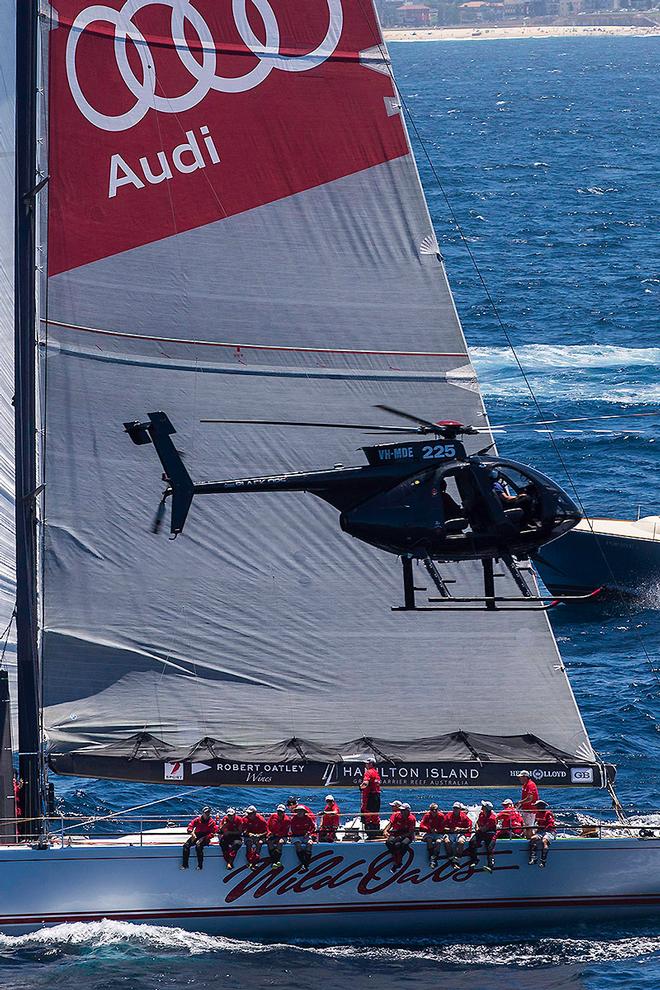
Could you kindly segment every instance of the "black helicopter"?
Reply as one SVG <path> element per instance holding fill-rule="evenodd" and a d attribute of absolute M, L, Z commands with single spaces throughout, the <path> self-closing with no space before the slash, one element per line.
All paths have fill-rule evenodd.
<path fill-rule="evenodd" d="M 172 498 L 170 530 L 173 538 L 182 533 L 194 495 L 260 492 L 308 492 L 333 505 L 340 513 L 340 526 L 346 534 L 402 558 L 405 610 L 416 609 L 415 591 L 412 561 L 423 563 L 440 596 L 428 600 L 444 607 L 477 603 L 493 611 L 500 602 L 528 603 L 532 607 L 548 608 L 564 599 L 539 597 L 529 586 L 516 560 L 525 560 L 541 547 L 574 527 L 582 517 L 581 511 L 561 487 L 543 474 L 519 462 L 487 454 L 493 445 L 468 456 L 460 437 L 487 431 L 451 421 L 432 422 L 382 404 L 378 408 L 413 422 L 414 428 L 355 424 L 301 423 L 259 420 L 206 420 L 202 422 L 358 429 L 379 433 L 421 435 L 427 439 L 392 442 L 363 447 L 367 465 L 202 483 L 193 482 L 170 436 L 176 432 L 165 412 L 148 413 L 148 422 L 127 422 L 123 427 L 136 445 L 153 443 L 164 470 L 163 479 L 167 485 L 159 506 L 153 532 L 160 527 L 167 499 Z M 454 598 L 435 562 L 482 561 L 484 576 L 484 596 L 477 598 Z M 501 561 L 513 578 L 522 596 L 498 597 L 495 593 L 494 561 Z"/>

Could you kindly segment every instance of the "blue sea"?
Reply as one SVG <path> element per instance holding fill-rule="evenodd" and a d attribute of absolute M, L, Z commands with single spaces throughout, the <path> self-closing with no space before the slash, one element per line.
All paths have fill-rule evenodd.
<path fill-rule="evenodd" d="M 656 38 L 595 38 L 392 45 L 391 52 L 402 93 L 414 123 L 420 171 L 493 423 L 535 418 L 537 412 L 425 156 L 429 155 L 526 372 L 544 419 L 657 408 L 660 402 L 660 361 L 658 223 L 660 44 Z M 105 923 L 67 926 L 25 938 L 0 937 L 0 987 L 108 990 L 280 987 L 315 990 L 320 986 L 419 990 L 445 985 L 457 990 L 656 990 L 660 985 L 660 937 L 657 924 L 574 928 L 568 931 L 450 938 L 402 945 L 262 946 L 155 927 Z M 644 599 L 625 606 L 556 609 L 551 617 L 592 741 L 604 757 L 619 766 L 618 789 L 624 805 L 660 809 L 659 643 L 660 592 L 650 587 Z M 560 456 L 540 430 L 503 434 L 499 449 L 537 466 L 578 492 L 589 513 L 627 517 L 660 512 L 657 478 L 660 465 L 660 417 L 569 425 L 555 432 Z M 162 788 L 56 779 L 59 806 L 71 814 L 103 813 L 165 797 L 155 811 L 166 816 L 195 812 L 203 796 L 189 792 L 178 798 Z M 213 794 L 214 805 L 273 802 L 284 795 L 246 790 Z M 561 796 L 564 805 L 606 809 L 604 794 Z M 357 807 L 357 796 L 344 793 L 342 811 Z M 431 797 L 416 792 L 415 805 Z M 318 803 L 320 794 L 299 795 Z"/>

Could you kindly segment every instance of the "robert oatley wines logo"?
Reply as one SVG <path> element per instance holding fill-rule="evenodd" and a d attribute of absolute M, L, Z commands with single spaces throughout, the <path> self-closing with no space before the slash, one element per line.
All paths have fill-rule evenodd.
<path fill-rule="evenodd" d="M 70 91 L 79 110 L 92 125 L 103 131 L 124 132 L 138 124 L 151 109 L 159 113 L 179 115 L 195 108 L 212 92 L 231 94 L 245 93 L 258 87 L 274 72 L 305 72 L 317 67 L 333 55 L 339 43 L 343 25 L 342 0 L 326 0 L 328 11 L 327 31 L 313 51 L 300 55 L 283 55 L 280 50 L 280 26 L 275 8 L 269 0 L 233 0 L 231 9 L 237 34 L 256 62 L 240 75 L 223 75 L 221 63 L 223 57 L 221 40 L 214 37 L 210 26 L 191 0 L 127 0 L 119 10 L 103 4 L 85 7 L 73 21 L 66 46 L 66 72 Z M 113 199 L 124 185 L 140 189 L 172 179 L 174 172 L 189 173 L 221 162 L 221 157 L 208 125 L 185 131 L 186 141 L 171 149 L 151 149 L 128 162 L 119 152 L 112 154 L 109 166 L 108 197 Z M 78 48 L 85 36 L 96 29 L 99 22 L 114 28 L 113 49 L 116 68 L 132 106 L 114 114 L 101 110 L 81 81 L 78 63 Z M 170 8 L 171 42 L 158 40 L 179 62 L 177 79 L 182 66 L 189 78 L 189 87 L 182 93 L 168 94 L 167 80 L 158 77 L 157 63 L 147 38 L 136 22 L 136 16 L 149 7 Z M 255 34 L 248 17 L 249 6 L 262 18 L 263 41 Z M 139 60 L 139 73 L 132 66 L 129 49 L 135 66 Z M 191 48 L 189 39 L 197 37 Z"/>

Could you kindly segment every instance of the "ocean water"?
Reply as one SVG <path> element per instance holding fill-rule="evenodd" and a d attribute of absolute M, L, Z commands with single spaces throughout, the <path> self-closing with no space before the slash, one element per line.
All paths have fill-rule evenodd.
<path fill-rule="evenodd" d="M 657 408 L 660 400 L 660 284 L 657 205 L 660 51 L 657 39 L 590 39 L 392 45 L 391 51 L 402 94 L 524 366 L 544 419 Z M 103 922 L 69 925 L 22 938 L 0 937 L 0 987 L 60 989 L 74 984 L 91 990 L 280 987 L 425 988 L 445 984 L 457 990 L 656 990 L 660 985 L 660 937 L 657 924 L 578 928 L 574 930 L 429 940 L 401 945 L 267 946 L 148 926 Z M 651 587 L 643 600 L 624 606 L 555 609 L 551 617 L 590 735 L 603 756 L 619 765 L 618 790 L 624 805 L 660 809 L 659 659 L 660 591 Z M 561 458 L 541 430 L 504 433 L 498 446 L 575 487 L 589 512 L 626 516 L 659 513 L 660 416 L 646 419 L 566 425 L 554 433 Z M 537 418 L 537 412 L 451 218 L 442 192 L 420 147 L 420 170 L 493 423 Z M 165 797 L 156 810 L 165 817 L 196 811 L 201 794 L 173 795 L 161 788 L 77 780 L 56 780 L 59 805 L 69 813 L 99 814 Z M 275 802 L 284 795 L 245 790 L 212 794 L 213 805 Z M 606 810 L 604 794 L 561 796 L 563 806 Z M 342 793 L 342 810 L 357 809 L 357 795 Z M 416 806 L 431 797 L 416 792 Z"/>

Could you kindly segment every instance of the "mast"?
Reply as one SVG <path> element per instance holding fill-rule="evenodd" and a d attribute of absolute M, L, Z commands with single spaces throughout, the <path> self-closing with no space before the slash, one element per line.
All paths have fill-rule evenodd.
<path fill-rule="evenodd" d="M 16 22 L 15 255 L 15 398 L 15 489 L 17 674 L 18 678 L 18 711 L 19 773 L 24 782 L 24 817 L 31 820 L 40 814 L 40 738 L 37 624 L 36 489 L 37 485 L 36 440 L 36 374 L 35 191 L 37 170 L 37 64 L 38 0 L 24 0 L 17 4 Z"/>

